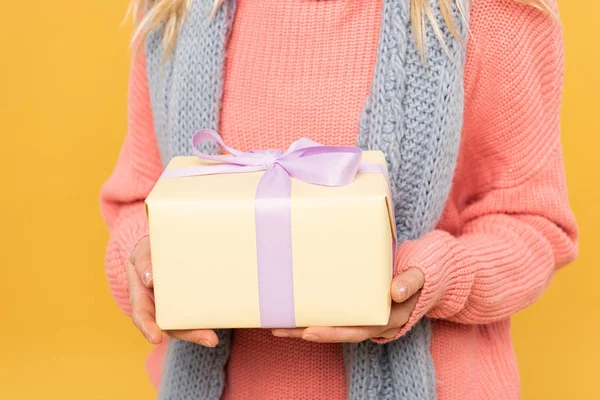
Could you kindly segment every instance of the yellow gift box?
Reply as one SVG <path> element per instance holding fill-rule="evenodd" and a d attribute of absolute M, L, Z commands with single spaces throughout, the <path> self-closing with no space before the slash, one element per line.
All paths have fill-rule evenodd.
<path fill-rule="evenodd" d="M 266 327 L 261 321 L 257 251 L 255 196 L 259 182 L 265 171 L 178 177 L 159 180 L 146 201 L 149 226 L 157 323 L 163 329 L 236 328 L 251 328 Z M 291 253 L 293 285 L 293 325 L 300 327 L 311 326 L 387 325 L 391 305 L 390 292 L 393 264 L 394 227 L 387 178 L 379 173 L 358 173 L 350 184 L 335 187 L 313 184 L 292 178 L 289 204 L 291 223 Z M 206 161 L 196 157 L 175 157 L 165 170 L 216 165 L 214 161 Z M 387 168 L 383 153 L 376 151 L 364 151 L 361 162 L 379 164 Z"/>

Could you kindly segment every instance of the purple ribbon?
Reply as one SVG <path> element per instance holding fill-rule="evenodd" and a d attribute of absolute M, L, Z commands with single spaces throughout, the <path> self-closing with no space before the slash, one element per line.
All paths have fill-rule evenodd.
<path fill-rule="evenodd" d="M 387 177 L 387 169 L 379 164 L 361 164 L 362 149 L 351 146 L 325 146 L 306 138 L 302 138 L 293 143 L 286 151 L 263 151 L 241 152 L 226 145 L 218 133 L 209 129 L 203 129 L 194 134 L 192 141 L 193 151 L 196 156 L 204 160 L 221 162 L 220 164 L 182 168 L 166 169 L 159 179 L 206 175 L 266 171 L 260 180 L 255 195 L 255 214 L 260 316 L 262 328 L 278 328 L 295 327 L 290 199 L 291 195 L 291 177 L 308 183 L 326 186 L 342 186 L 352 183 L 357 173 L 379 173 Z M 209 155 L 199 151 L 196 146 L 205 142 L 216 142 L 231 154 L 228 155 Z"/>

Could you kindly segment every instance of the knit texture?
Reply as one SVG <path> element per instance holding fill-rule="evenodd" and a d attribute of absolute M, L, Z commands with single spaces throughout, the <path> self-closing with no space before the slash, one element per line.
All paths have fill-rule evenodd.
<path fill-rule="evenodd" d="M 441 43 L 434 39 L 433 29 L 429 28 L 429 54 L 424 62 L 416 46 L 411 30 L 409 1 L 385 0 L 383 4 L 382 19 L 374 78 L 359 137 L 359 144 L 365 149 L 377 148 L 385 154 L 388 161 L 391 182 L 397 182 L 402 178 L 408 181 L 406 187 L 417 188 L 409 193 L 414 207 L 396 207 L 396 218 L 401 221 L 425 220 L 403 239 L 414 239 L 432 230 L 442 211 L 449 191 L 457 155 L 462 117 L 462 80 L 465 46 L 452 36 L 444 23 L 437 1 L 433 0 L 431 6 L 444 35 L 444 42 L 450 43 L 449 56 L 443 53 Z M 203 93 L 222 93 L 222 74 L 211 65 L 223 65 L 225 58 L 225 43 L 231 22 L 229 9 L 222 9 L 208 25 L 204 4 L 196 1 L 179 37 L 174 58 L 168 61 L 174 72 L 169 79 L 160 75 L 162 50 L 160 32 L 150 38 L 147 45 L 150 92 L 160 94 L 156 102 L 154 95 L 152 105 L 156 126 L 163 126 L 171 131 L 158 136 L 167 136 L 168 142 L 161 150 L 164 159 L 172 155 L 191 155 L 188 142 L 191 132 L 186 125 L 201 127 L 207 113 L 218 110 L 218 106 L 204 101 L 220 102 L 220 98 L 207 98 Z M 348 397 L 352 399 L 435 399 L 435 383 L 433 363 L 429 352 L 430 336 L 429 322 L 425 319 L 418 323 L 419 327 L 400 340 L 382 346 L 369 341 L 357 345 L 347 344 L 345 354 L 348 376 Z M 222 381 L 222 375 L 211 363 L 215 350 L 198 346 L 193 355 L 180 350 L 179 346 L 189 348 L 189 344 L 171 340 L 167 353 L 167 365 L 161 387 L 161 399 L 191 399 L 197 396 L 196 379 L 190 378 L 191 373 L 209 376 L 212 385 Z M 393 203 L 400 201 L 397 185 L 391 184 Z M 211 56 L 197 59 L 198 47 Z M 186 123 L 177 124 L 161 121 L 165 117 Z M 399 176 L 399 171 L 409 171 L 404 177 Z M 404 107 L 413 108 L 412 112 L 404 112 Z M 217 79 L 210 77 L 209 73 L 216 73 Z"/>
<path fill-rule="evenodd" d="M 462 127 L 464 44 L 454 39 L 448 29 L 442 29 L 442 39 L 448 45 L 446 54 L 431 28 L 426 30 L 427 55 L 425 63 L 413 37 L 409 2 L 384 1 L 383 19 L 376 66 L 371 91 L 361 115 L 358 145 L 365 149 L 378 149 L 385 152 L 388 163 L 392 196 L 394 201 L 398 243 L 418 238 L 433 230 L 440 217 L 450 189 L 459 145 L 460 131 Z M 424 372 L 429 370 L 430 325 L 428 320 L 422 319 L 400 340 L 378 345 L 370 341 L 344 346 L 348 372 L 349 398 L 396 399 L 436 399 L 435 390 L 428 382 L 430 378 Z M 433 14 L 438 26 L 447 27 L 439 10 Z M 466 37 L 464 26 L 458 24 L 460 34 Z M 432 1 L 432 9 L 437 10 L 438 1 Z"/>
<path fill-rule="evenodd" d="M 470 28 L 475 39 L 469 42 L 465 78 L 465 119 L 459 156 L 451 193 L 436 231 L 400 245 L 396 266 L 398 271 L 413 267 L 421 268 L 427 278 L 417 306 L 401 335 L 425 314 L 433 317 L 431 351 L 435 364 L 438 398 L 443 399 L 518 399 L 518 374 L 510 337 L 509 315 L 529 305 L 543 293 L 557 268 L 569 263 L 576 255 L 577 229 L 568 205 L 559 136 L 558 116 L 562 83 L 562 41 L 560 27 L 536 11 L 508 0 L 479 0 L 474 3 L 470 15 Z M 130 313 L 125 267 L 130 250 L 146 232 L 143 201 L 163 169 L 157 144 L 149 102 L 145 57 L 138 57 L 134 62 L 130 81 L 129 130 L 114 172 L 103 188 L 101 196 L 102 211 L 111 232 L 106 267 L 112 293 L 123 311 Z M 344 377 L 340 353 L 332 346 L 269 337 L 268 331 L 236 330 L 230 361 L 228 386 L 236 399 L 281 399 L 320 398 L 311 394 L 324 392 L 331 386 L 344 388 Z M 284 132 L 271 147 L 284 147 L 292 140 L 305 134 L 306 125 L 296 125 L 293 118 L 285 129 L 275 123 L 274 113 L 250 96 L 228 96 L 225 89 L 221 131 L 232 146 L 245 149 L 261 147 L 261 137 Z M 349 131 L 334 118 L 339 99 L 328 106 L 319 104 L 319 114 L 333 116 L 323 122 L 328 129 L 310 131 L 310 137 L 326 143 L 336 136 L 341 143 L 353 143 L 359 129 Z M 228 104 L 237 103 L 234 118 L 247 121 L 253 119 L 265 121 L 259 130 L 249 123 L 243 132 L 225 132 Z M 370 76 L 362 81 L 341 92 L 340 98 L 365 98 Z M 164 342 L 150 357 L 148 366 L 155 385 L 159 376 Z M 248 53 L 235 56 L 227 66 L 229 86 L 235 86 L 233 66 L 243 71 Z M 293 102 L 297 115 L 310 113 L 312 102 Z M 268 351 L 273 347 L 295 359 L 286 363 Z M 288 82 L 293 78 L 280 71 L 273 79 Z M 338 391 L 325 398 L 342 399 L 345 394 Z M 353 125 L 359 116 L 352 113 L 346 116 Z M 274 7 L 268 18 L 281 16 Z M 312 6 L 325 2 L 298 2 Z M 364 52 L 363 57 L 372 59 L 372 53 Z M 322 56 L 319 63 L 329 65 Z"/>
<path fill-rule="evenodd" d="M 176 345 L 170 346 L 167 351 L 169 362 L 164 365 L 163 376 L 170 378 L 163 379 L 163 383 L 160 387 L 159 399 L 219 399 L 223 391 L 225 366 L 228 359 L 230 346 L 220 345 L 210 351 L 203 347 L 191 342 L 175 341 Z M 218 334 L 219 343 L 228 343 L 231 339 L 231 330 L 221 330 Z"/>
<path fill-rule="evenodd" d="M 213 21 L 208 20 L 214 1 L 195 1 L 187 18 L 196 23 L 187 23 L 182 26 L 178 42 L 187 41 L 185 46 L 178 44 L 170 60 L 163 63 L 162 36 L 159 30 L 151 32 L 147 41 L 150 50 L 147 54 L 148 80 L 152 82 L 151 99 L 155 124 L 155 130 L 164 166 L 175 156 L 191 154 L 190 147 L 190 135 L 201 127 L 217 130 L 219 123 L 224 71 L 224 54 L 235 11 L 235 2 L 226 0 Z M 206 150 L 215 152 L 216 148 L 213 144 L 205 144 Z"/>

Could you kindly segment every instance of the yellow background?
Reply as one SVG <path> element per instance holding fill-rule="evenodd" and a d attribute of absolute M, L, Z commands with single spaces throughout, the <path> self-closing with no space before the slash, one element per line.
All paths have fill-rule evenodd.
<path fill-rule="evenodd" d="M 98 189 L 111 170 L 126 129 L 126 94 L 129 58 L 128 45 L 129 27 L 119 28 L 127 0 L 99 0 L 5 0 L 0 2 L 0 121 L 0 265 L 0 399 L 148 399 L 154 396 L 142 364 L 150 347 L 117 308 L 109 295 L 103 270 L 103 258 L 107 234 L 98 212 Z M 600 80 L 599 76 L 600 4 L 594 0 L 560 0 L 566 39 L 566 83 L 562 126 L 571 202 L 581 228 L 580 256 L 576 263 L 562 271 L 541 301 L 515 317 L 513 331 L 520 365 L 524 399 L 595 399 L 598 395 L 600 308 L 600 245 L 596 229 L 600 230 L 600 155 Z"/>

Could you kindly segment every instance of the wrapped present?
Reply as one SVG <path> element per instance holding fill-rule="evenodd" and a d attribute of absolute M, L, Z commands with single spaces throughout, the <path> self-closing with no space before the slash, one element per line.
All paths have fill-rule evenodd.
<path fill-rule="evenodd" d="M 387 324 L 391 305 L 390 293 L 395 245 L 395 229 L 384 155 L 377 151 L 362 151 L 357 147 L 324 146 L 307 139 L 300 139 L 284 152 L 241 152 L 226 146 L 216 132 L 203 129 L 193 136 L 194 157 L 174 157 L 146 200 L 150 236 L 157 324 L 163 329 L 227 328 L 382 325 Z M 206 155 L 196 149 L 199 143 L 216 140 L 230 154 L 224 155 Z"/>

